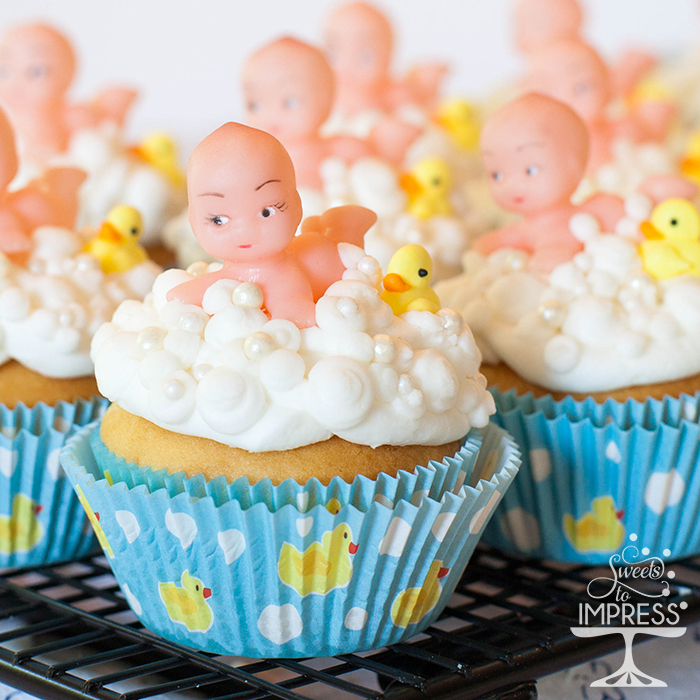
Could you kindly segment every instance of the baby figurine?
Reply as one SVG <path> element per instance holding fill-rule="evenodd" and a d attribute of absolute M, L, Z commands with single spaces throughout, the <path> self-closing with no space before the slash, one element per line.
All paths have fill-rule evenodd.
<path fill-rule="evenodd" d="M 17 132 L 23 158 L 28 160 L 37 167 L 43 167 L 50 159 L 66 150 L 72 133 L 79 128 L 95 126 L 104 121 L 112 121 L 121 126 L 128 110 L 136 96 L 134 91 L 122 88 L 113 88 L 105 91 L 89 104 L 70 104 L 66 95 L 74 76 L 76 64 L 74 51 L 67 38 L 51 27 L 40 24 L 17 26 L 5 34 L 0 41 L 0 102 L 7 110 Z"/>
<path fill-rule="evenodd" d="M 515 248 L 531 254 L 531 267 L 546 274 L 559 264 L 570 260 L 583 246 L 569 231 L 569 220 L 578 211 L 589 212 L 598 218 L 603 229 L 611 231 L 624 212 L 622 199 L 609 195 L 596 195 L 577 208 L 570 201 L 584 174 L 588 155 L 588 132 L 586 126 L 571 108 L 549 97 L 532 92 L 510 103 L 495 113 L 485 124 L 481 139 L 482 155 L 490 181 L 490 190 L 494 199 L 504 209 L 523 216 L 520 221 L 479 237 L 472 247 L 485 256 L 500 248 Z"/>
<path fill-rule="evenodd" d="M 635 109 L 621 119 L 613 120 L 608 115 L 608 107 L 614 96 L 611 71 L 594 49 L 580 40 L 568 39 L 549 44 L 531 54 L 528 78 L 526 82 L 526 89 L 549 95 L 567 104 L 578 113 L 590 130 L 591 150 L 589 168 L 594 171 L 601 165 L 611 160 L 613 140 L 622 137 L 635 142 L 663 141 L 667 135 L 676 111 L 671 102 L 655 101 L 640 102 Z"/>
<path fill-rule="evenodd" d="M 333 72 L 322 52 L 312 46 L 291 38 L 282 38 L 265 46 L 250 57 L 243 69 L 243 90 L 246 102 L 246 120 L 252 126 L 267 132 L 279 139 L 292 158 L 299 186 L 321 189 L 320 165 L 327 158 L 335 156 L 351 162 L 370 153 L 368 146 L 357 138 L 347 137 L 321 138 L 320 129 L 331 113 L 334 95 L 334 79 Z"/>
<path fill-rule="evenodd" d="M 265 308 L 271 317 L 290 320 L 302 329 L 315 324 L 315 302 L 333 282 L 341 279 L 344 269 L 337 250 L 338 243 L 345 242 L 363 247 L 364 233 L 376 222 L 376 214 L 362 207 L 346 206 L 329 210 L 319 217 L 311 217 L 304 222 L 301 235 L 294 237 L 302 217 L 301 201 L 296 186 L 294 167 L 288 153 L 277 139 L 265 132 L 230 121 L 213 132 L 195 148 L 188 162 L 187 173 L 190 224 L 202 248 L 214 257 L 224 260 L 223 267 L 218 271 L 201 275 L 170 290 L 168 298 L 199 305 L 207 289 L 219 279 L 231 279 L 258 284 L 263 291 Z"/>
<path fill-rule="evenodd" d="M 374 115 L 367 130 L 380 155 L 391 162 L 400 163 L 406 149 L 420 133 L 419 127 L 406 122 L 396 111 L 403 106 L 410 105 L 429 113 L 434 109 L 447 69 L 444 64 L 426 63 L 415 67 L 401 80 L 394 80 L 390 69 L 393 50 L 393 31 L 389 20 L 376 8 L 366 2 L 351 2 L 337 8 L 330 16 L 325 33 L 326 54 L 336 76 L 336 110 L 342 118 L 362 122 L 367 115 Z"/>
<path fill-rule="evenodd" d="M 86 177 L 84 172 L 75 168 L 52 168 L 20 190 L 9 191 L 9 186 L 18 173 L 18 157 L 13 130 L 5 112 L 0 108 L 0 252 L 22 263 L 30 249 L 31 234 L 37 227 L 47 225 L 70 227 L 74 225 L 78 210 L 78 189 Z"/>

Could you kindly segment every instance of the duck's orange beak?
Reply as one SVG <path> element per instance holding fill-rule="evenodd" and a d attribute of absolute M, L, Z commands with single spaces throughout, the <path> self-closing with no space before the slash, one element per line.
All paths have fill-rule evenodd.
<path fill-rule="evenodd" d="M 94 514 L 96 519 L 99 523 L 100 520 L 100 517 L 99 512 L 95 512 Z"/>
<path fill-rule="evenodd" d="M 437 576 L 438 580 L 444 577 L 448 574 L 450 569 L 445 567 L 441 567 L 438 572 Z"/>
<path fill-rule="evenodd" d="M 360 546 L 352 542 L 350 542 L 349 547 L 349 553 L 353 555 L 358 551 L 359 547 Z"/>
<path fill-rule="evenodd" d="M 399 183 L 401 187 L 408 195 L 409 199 L 413 199 L 421 194 L 424 189 L 416 177 L 409 173 L 404 173 L 400 178 Z"/>
<path fill-rule="evenodd" d="M 204 599 L 208 599 L 212 596 L 212 592 L 210 588 L 205 587 L 202 592 L 203 596 Z"/>
<path fill-rule="evenodd" d="M 663 240 L 664 236 L 650 221 L 643 221 L 640 225 L 640 229 L 645 238 L 649 240 Z"/>
<path fill-rule="evenodd" d="M 122 241 L 122 237 L 114 226 L 110 222 L 103 222 L 98 235 L 99 238 L 107 242 L 115 243 L 119 243 Z"/>
<path fill-rule="evenodd" d="M 35 515 L 37 515 L 42 512 L 43 508 L 44 507 L 40 504 L 38 504 L 34 507 L 34 511 Z"/>
<path fill-rule="evenodd" d="M 616 511 L 616 516 L 618 520 L 622 520 L 625 514 L 625 511 L 623 510 L 618 510 L 620 511 Z"/>
<path fill-rule="evenodd" d="M 396 273 L 388 273 L 383 280 L 383 285 L 386 291 L 395 292 L 404 292 L 410 290 L 411 286 L 406 282 L 402 276 Z"/>

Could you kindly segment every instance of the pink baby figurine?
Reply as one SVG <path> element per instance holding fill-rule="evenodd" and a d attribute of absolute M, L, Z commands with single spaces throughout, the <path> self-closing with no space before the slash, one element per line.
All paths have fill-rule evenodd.
<path fill-rule="evenodd" d="M 420 133 L 420 128 L 406 122 L 396 112 L 402 105 L 415 105 L 430 113 L 435 106 L 447 69 L 442 63 L 426 63 L 416 66 L 401 80 L 395 80 L 391 73 L 394 37 L 392 27 L 387 17 L 371 4 L 364 2 L 351 2 L 340 6 L 329 17 L 325 35 L 326 55 L 335 73 L 337 93 L 336 108 L 342 116 L 352 117 L 362 113 L 375 112 L 383 115 L 372 135 L 376 147 L 384 158 L 394 162 L 400 162 L 407 147 Z"/>
<path fill-rule="evenodd" d="M 121 125 L 136 95 L 134 91 L 123 88 L 113 88 L 105 91 L 89 104 L 69 104 L 66 95 L 75 74 L 76 60 L 72 46 L 66 37 L 48 25 L 32 24 L 15 27 L 5 34 L 0 41 L 0 103 L 6 108 L 16 130 L 21 145 L 22 157 L 39 166 L 45 165 L 50 158 L 67 150 L 72 131 L 82 127 L 94 126 L 107 119 Z"/>
<path fill-rule="evenodd" d="M 570 201 L 584 174 L 588 155 L 588 134 L 586 126 L 571 108 L 549 97 L 532 92 L 510 103 L 495 113 L 484 125 L 481 140 L 483 159 L 490 178 L 491 195 L 501 207 L 523 217 L 520 221 L 482 236 L 475 241 L 473 248 L 485 256 L 500 248 L 512 248 L 526 251 L 532 255 L 531 266 L 540 272 L 548 272 L 558 265 L 569 260 L 582 249 L 581 243 L 569 232 L 569 220 L 577 211 L 587 211 L 598 218 L 604 230 L 611 230 L 624 213 L 622 200 L 609 195 L 596 195 L 577 208 Z"/>
<path fill-rule="evenodd" d="M 48 170 L 39 178 L 31 182 L 23 189 L 10 192 L 8 188 L 17 174 L 18 168 L 18 157 L 13 130 L 4 111 L 0 108 L 0 252 L 12 257 L 21 263 L 30 249 L 30 236 L 35 228 L 45 225 L 72 227 L 78 211 L 78 189 L 86 177 L 84 172 L 75 168 L 53 168 Z"/>
<path fill-rule="evenodd" d="M 334 79 L 333 72 L 322 52 L 314 47 L 292 38 L 282 38 L 267 45 L 251 56 L 244 66 L 242 82 L 246 105 L 246 120 L 252 126 L 267 132 L 279 139 L 292 158 L 299 186 L 320 189 L 323 184 L 319 172 L 322 161 L 331 156 L 336 156 L 351 162 L 370 153 L 368 146 L 358 139 L 350 137 L 321 138 L 320 129 L 331 113 L 334 95 Z"/>
<path fill-rule="evenodd" d="M 532 54 L 526 85 L 527 89 L 549 95 L 567 104 L 578 113 L 590 130 L 591 150 L 589 169 L 594 170 L 612 158 L 612 144 L 615 138 L 622 137 L 636 142 L 659 141 L 666 137 L 676 110 L 670 103 L 642 103 L 631 113 L 620 119 L 613 120 L 608 115 L 608 107 L 613 98 L 613 88 L 610 69 L 594 49 L 580 40 L 563 40 L 548 45 Z"/>
<path fill-rule="evenodd" d="M 550 44 L 561 40 L 576 39 L 580 37 L 583 23 L 583 12 L 577 0 L 518 0 L 515 6 L 514 19 L 514 29 L 516 46 L 522 53 L 529 55 Z"/>
<path fill-rule="evenodd" d="M 231 279 L 258 284 L 263 291 L 265 308 L 271 317 L 290 320 L 302 329 L 315 324 L 315 302 L 333 282 L 341 278 L 344 269 L 336 245 L 342 241 L 363 247 L 364 233 L 377 221 L 374 213 L 361 207 L 349 206 L 329 210 L 322 217 L 313 217 L 303 223 L 301 236 L 294 236 L 302 217 L 301 201 L 297 191 L 294 168 L 291 159 L 280 142 L 268 133 L 230 121 L 213 132 L 195 148 L 188 162 L 187 173 L 190 224 L 202 248 L 210 254 L 225 261 L 221 270 L 202 275 L 171 290 L 167 297 L 191 304 L 201 304 L 204 293 L 218 279 Z"/>

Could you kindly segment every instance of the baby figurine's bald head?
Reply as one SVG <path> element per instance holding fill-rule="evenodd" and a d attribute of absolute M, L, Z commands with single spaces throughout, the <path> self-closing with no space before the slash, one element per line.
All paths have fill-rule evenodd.
<path fill-rule="evenodd" d="M 587 127 L 573 110 L 559 101 L 537 93 L 530 93 L 508 104 L 496 112 L 484 125 L 481 140 L 482 153 L 489 176 L 492 196 L 505 209 L 526 215 L 539 213 L 551 207 L 567 203 L 583 177 L 588 159 L 589 141 Z"/>
<path fill-rule="evenodd" d="M 514 18 L 516 43 L 520 51 L 529 54 L 550 44 L 562 40 L 575 39 L 579 37 L 583 22 L 583 14 L 578 0 L 520 0 L 516 3 Z"/>
<path fill-rule="evenodd" d="M 12 112 L 32 109 L 35 105 L 50 104 L 63 97 L 74 77 L 76 66 L 76 58 L 71 44 L 65 36 L 52 27 L 42 24 L 31 24 L 14 27 L 0 39 L 0 99 Z"/>
<path fill-rule="evenodd" d="M 334 95 L 334 78 L 332 70 L 323 53 L 315 47 L 290 37 L 285 37 L 268 44 L 253 54 L 245 64 L 242 75 L 243 90 L 246 102 L 246 118 L 249 124 L 272 134 L 284 143 L 316 137 L 319 129 L 331 113 Z"/>
<path fill-rule="evenodd" d="M 270 134 L 238 123 L 231 122 L 224 125 L 205 138 L 193 151 L 187 166 L 187 179 L 190 223 L 202 247 L 216 257 L 232 261 L 261 259 L 284 249 L 293 238 L 302 216 L 301 201 L 297 191 L 294 167 L 288 154 L 280 142 Z"/>

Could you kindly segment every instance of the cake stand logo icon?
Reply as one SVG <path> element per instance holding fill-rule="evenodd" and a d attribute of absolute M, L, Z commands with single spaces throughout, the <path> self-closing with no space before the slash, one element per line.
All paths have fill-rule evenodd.
<path fill-rule="evenodd" d="M 689 607 L 685 601 L 663 604 L 670 594 L 669 580 L 675 577 L 674 571 L 666 570 L 663 558 L 650 556 L 650 550 L 645 547 L 640 552 L 635 544 L 625 546 L 622 552 L 611 556 L 609 563 L 612 575 L 598 577 L 590 581 L 587 588 L 588 596 L 597 602 L 579 605 L 579 627 L 571 627 L 572 631 L 577 637 L 588 638 L 621 633 L 625 642 L 624 660 L 620 668 L 609 676 L 592 682 L 590 687 L 667 687 L 666 683 L 643 672 L 636 665 L 633 658 L 633 645 L 635 636 L 639 634 L 669 638 L 680 637 L 686 632 L 686 628 L 676 626 L 680 620 L 678 611 Z M 667 559 L 672 553 L 666 548 L 662 554 Z M 629 538 L 633 543 L 638 539 L 634 533 Z"/>

